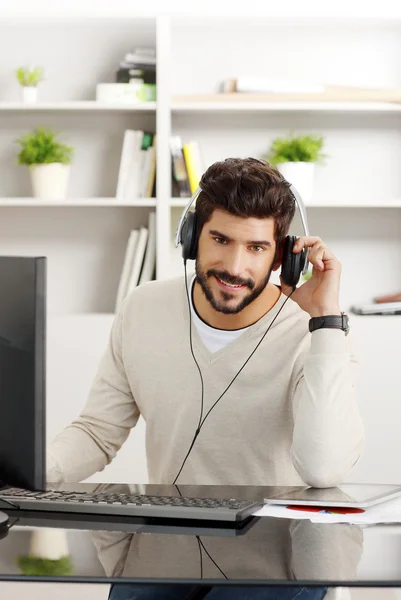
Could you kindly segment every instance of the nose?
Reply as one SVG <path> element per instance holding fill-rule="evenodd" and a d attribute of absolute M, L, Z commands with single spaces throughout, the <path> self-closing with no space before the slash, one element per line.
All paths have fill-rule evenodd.
<path fill-rule="evenodd" d="M 241 277 L 245 273 L 246 267 L 246 249 L 240 246 L 232 247 L 228 251 L 225 257 L 224 263 L 224 267 L 227 272 L 234 277 Z"/>

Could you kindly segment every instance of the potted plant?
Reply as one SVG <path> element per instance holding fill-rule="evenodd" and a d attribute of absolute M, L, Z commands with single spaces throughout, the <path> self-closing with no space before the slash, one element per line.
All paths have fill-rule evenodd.
<path fill-rule="evenodd" d="M 62 529 L 44 528 L 38 528 L 31 533 L 29 554 L 17 557 L 18 566 L 25 575 L 36 575 L 59 576 L 71 574 L 73 571 L 73 564 L 69 552 L 66 532 Z"/>
<path fill-rule="evenodd" d="M 50 129 L 46 129 L 39 127 L 32 132 L 24 134 L 15 142 L 22 147 L 18 155 L 18 164 L 29 166 L 34 197 L 44 199 L 54 199 L 61 200 L 66 197 L 70 166 L 73 152 L 73 147 L 60 143 L 56 138 L 56 134 Z"/>
<path fill-rule="evenodd" d="M 296 136 L 292 135 L 275 138 L 272 142 L 266 158 L 284 177 L 289 183 L 293 184 L 305 202 L 308 203 L 312 202 L 315 175 L 315 163 L 322 163 L 326 155 L 322 152 L 324 140 L 323 136 L 313 135 Z"/>
<path fill-rule="evenodd" d="M 21 86 L 22 92 L 22 101 L 26 103 L 35 103 L 37 100 L 37 95 L 38 85 L 43 79 L 43 69 L 40 67 L 31 66 L 29 67 L 19 67 L 16 71 L 16 75 L 17 79 Z"/>
<path fill-rule="evenodd" d="M 312 274 L 312 268 L 310 264 L 308 270 L 304 275 L 302 273 L 301 278 L 302 285 L 304 283 L 305 283 L 311 278 Z"/>

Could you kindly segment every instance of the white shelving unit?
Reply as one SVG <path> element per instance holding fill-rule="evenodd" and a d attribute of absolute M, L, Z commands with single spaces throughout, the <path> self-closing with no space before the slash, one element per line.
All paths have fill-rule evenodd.
<path fill-rule="evenodd" d="M 292 131 L 319 132 L 326 136 L 327 164 L 318 168 L 314 202 L 307 206 L 311 232 L 324 238 L 344 264 L 343 302 L 346 309 L 353 302 L 369 300 L 375 294 L 397 291 L 401 277 L 401 178 L 399 166 L 401 155 L 401 103 L 362 101 L 268 101 L 247 97 L 232 98 L 215 92 L 223 79 L 252 71 L 266 76 L 330 81 L 372 87 L 401 88 L 401 56 L 397 50 L 401 23 L 341 19 L 335 26 L 327 22 L 324 36 L 321 22 L 258 19 L 238 20 L 175 18 L 119 18 L 108 20 L 84 19 L 37 21 L 30 29 L 25 20 L 0 21 L 1 40 L 11 50 L 0 57 L 0 69 L 6 74 L 0 105 L 0 253 L 38 253 L 49 256 L 49 311 L 63 314 L 112 312 L 129 231 L 146 223 L 150 209 L 156 211 L 157 235 L 157 277 L 162 279 L 183 273 L 180 249 L 174 248 L 173 238 L 186 198 L 172 198 L 169 138 L 174 132 L 180 134 L 184 142 L 194 138 L 200 144 L 205 166 L 229 156 L 262 156 L 274 136 Z M 27 170 L 16 165 L 16 137 L 39 124 L 54 127 L 76 150 L 72 166 L 68 199 L 62 202 L 32 199 Z M 96 82 L 113 80 L 119 59 L 135 45 L 157 46 L 157 102 L 131 106 L 99 104 L 94 100 Z M 128 128 L 152 130 L 157 133 L 156 198 L 120 202 L 114 199 L 124 131 Z M 22 51 L 28 44 L 31 49 L 31 60 L 45 66 L 47 80 L 40 85 L 38 104 L 21 104 L 12 70 L 26 61 Z M 375 275 L 361 279 L 358 267 L 362 255 Z M 302 234 L 297 216 L 293 226 L 294 232 Z M 372 52 L 372 35 L 381 51 Z"/>
<path fill-rule="evenodd" d="M 305 203 L 306 208 L 309 210 L 315 208 L 358 208 L 362 209 L 371 208 L 401 208 L 401 199 L 385 199 L 381 201 L 370 201 L 358 202 L 355 200 L 351 200 L 343 199 L 338 201 L 334 199 L 330 201 L 321 201 L 317 200 L 310 203 Z M 179 207 L 184 208 L 187 204 L 189 200 L 189 196 L 188 198 L 172 198 L 169 203 L 171 207 Z"/>
<path fill-rule="evenodd" d="M 93 101 L 72 101 L 70 102 L 39 102 L 35 104 L 25 104 L 21 102 L 0 102 L 0 111 L 8 111 L 13 112 L 17 111 L 30 112 L 37 112 L 44 111 L 48 112 L 57 111 L 63 111 L 67 112 L 76 111 L 87 111 L 110 112 L 126 112 L 131 113 L 135 112 L 144 113 L 150 113 L 156 111 L 156 102 L 149 102 L 137 105 L 104 103 Z"/>
<path fill-rule="evenodd" d="M 0 31 L 3 48 L 0 59 L 1 86 L 0 103 L 0 254 L 39 255 L 48 257 L 48 316 L 113 313 L 119 279 L 130 230 L 147 224 L 149 212 L 157 209 L 156 198 L 135 198 L 128 202 L 115 199 L 124 131 L 131 128 L 156 132 L 156 102 L 129 105 L 100 103 L 95 100 L 97 83 L 114 81 L 119 61 L 136 46 L 156 47 L 156 20 L 152 18 L 120 18 L 105 20 L 95 19 L 0 19 Z M 66 201 L 33 199 L 28 169 L 17 164 L 17 137 L 40 125 L 53 128 L 59 135 L 60 140 L 75 147 Z M 18 65 L 34 62 L 44 67 L 45 80 L 40 84 L 38 102 L 34 104 L 22 104 L 14 72 Z"/>
<path fill-rule="evenodd" d="M 122 201 L 115 198 L 68 198 L 64 200 L 44 200 L 28 197 L 26 198 L 0 198 L 0 206 L 9 207 L 23 207 L 27 208 L 32 207 L 44 208 L 83 207 L 111 207 L 156 207 L 156 199 L 152 198 L 143 199 L 139 199 L 132 201 Z"/>
<path fill-rule="evenodd" d="M 401 284 L 401 179 L 399 168 L 401 157 L 401 107 L 399 91 L 401 87 L 401 56 L 397 49 L 401 23 L 341 19 L 335 23 L 291 20 L 245 19 L 194 19 L 177 17 L 171 20 L 170 47 L 163 50 L 164 61 L 170 60 L 169 97 L 170 101 L 168 119 L 172 134 L 179 134 L 184 141 L 198 140 L 205 167 L 229 156 L 265 156 L 272 138 L 290 133 L 321 133 L 325 138 L 326 162 L 317 168 L 314 201 L 307 206 L 311 234 L 321 236 L 343 263 L 342 305 L 346 311 L 352 303 L 370 301 L 375 295 L 396 292 Z M 392 102 L 363 100 L 309 101 L 266 101 L 265 96 L 225 95 L 217 92 L 222 80 L 250 73 L 277 79 L 283 78 L 369 88 L 387 88 L 393 90 Z M 166 197 L 169 213 L 170 248 L 160 248 L 159 277 L 183 274 L 181 253 L 172 243 L 179 217 L 188 199 Z M 303 235 L 300 220 L 297 214 L 290 232 Z M 372 39 L 380 50 L 373 54 Z"/>
<path fill-rule="evenodd" d="M 373 296 L 400 291 L 401 277 L 401 104 L 380 102 L 230 103 L 214 96 L 222 80 L 251 72 L 270 77 L 320 81 L 401 89 L 400 21 L 341 19 L 335 21 L 208 18 L 139 18 L 121 14 L 120 18 L 53 20 L 0 20 L 0 38 L 4 51 L 0 55 L 0 254 L 43 255 L 48 256 L 48 305 L 51 339 L 49 377 L 53 377 L 49 397 L 49 430 L 53 436 L 79 412 L 107 339 L 129 231 L 147 223 L 149 211 L 156 210 L 157 238 L 157 277 L 161 279 L 184 273 L 180 249 L 174 248 L 173 237 L 186 199 L 172 197 L 169 136 L 178 133 L 184 141 L 198 140 L 206 166 L 230 156 L 263 156 L 274 137 L 291 132 L 317 132 L 325 135 L 326 164 L 318 167 L 314 203 L 307 207 L 311 234 L 321 236 L 342 262 L 342 306 L 346 311 L 351 303 L 370 301 Z M 362 347 L 368 354 L 361 397 L 369 442 L 367 459 L 353 477 L 354 481 L 399 481 L 399 462 L 380 455 L 385 447 L 394 458 L 401 452 L 397 411 L 400 387 L 398 318 L 373 319 L 352 318 Z M 76 148 L 71 175 L 68 201 L 43 202 L 32 199 L 27 169 L 16 165 L 16 137 L 38 125 L 55 127 L 63 140 Z M 126 52 L 140 45 L 157 47 L 157 103 L 134 107 L 101 105 L 94 102 L 96 83 L 112 80 L 119 61 Z M 156 198 L 120 203 L 114 200 L 124 132 L 128 128 L 157 132 Z M 12 70 L 28 61 L 44 65 L 47 79 L 40 87 L 38 105 L 22 106 Z M 134 478 L 132 455 L 145 457 L 127 447 L 127 454 L 113 462 L 114 475 L 104 471 L 105 480 L 126 481 L 127 472 Z M 290 233 L 303 234 L 297 214 Z M 65 373 L 65 365 L 72 365 L 67 380 Z M 140 438 L 136 427 L 134 444 Z"/>
<path fill-rule="evenodd" d="M 368 114 L 372 113 L 376 114 L 401 113 L 401 104 L 378 102 L 271 102 L 255 101 L 251 102 L 243 100 L 236 102 L 225 102 L 224 97 L 219 100 L 211 100 L 199 101 L 201 100 L 186 101 L 185 98 L 173 100 L 171 108 L 173 113 L 177 114 L 226 113 L 245 113 L 249 112 L 270 113 L 324 113 L 328 114 L 335 113 L 349 114 L 361 113 Z"/>

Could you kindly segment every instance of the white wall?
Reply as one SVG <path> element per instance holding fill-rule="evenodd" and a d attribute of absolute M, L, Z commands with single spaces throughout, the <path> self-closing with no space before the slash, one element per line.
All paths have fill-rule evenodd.
<path fill-rule="evenodd" d="M 350 475 L 347 481 L 386 483 L 401 483 L 401 469 L 400 465 L 401 445 L 399 410 L 401 383 L 398 342 L 401 337 L 401 318 L 395 321 L 390 318 L 352 316 L 351 321 L 354 338 L 361 364 L 358 399 L 366 430 L 366 446 L 363 456 Z M 48 415 L 47 436 L 50 440 L 77 416 L 85 403 L 88 392 L 107 342 L 113 315 L 70 315 L 49 318 L 48 327 L 48 387 Z M 114 461 L 102 472 L 91 477 L 90 481 L 147 483 L 145 447 L 145 424 L 141 418 Z"/>
<path fill-rule="evenodd" d="M 46 256 L 48 277 L 47 292 L 48 314 L 110 313 L 114 310 L 117 291 L 127 241 L 131 229 L 147 222 L 147 208 L 124 208 L 98 207 L 94 208 L 72 207 L 63 208 L 57 207 L 30 207 L 20 208 L 0 207 L 0 255 L 27 255 Z"/>
<path fill-rule="evenodd" d="M 186 0 L 170 0 L 167 8 L 164 0 L 149 0 L 145 3 L 134 3 L 129 0 L 116 0 L 111 3 L 107 0 L 71 0 L 67 2 L 63 0 L 35 0 L 34 4 L 27 0 L 16 0 L 12 4 L 2 5 L 0 9 L 0 16 L 19 16 L 40 17 L 45 16 L 68 17 L 93 17 L 104 18 L 124 16 L 131 16 L 163 14 L 174 15 L 205 15 L 224 16 L 228 14 L 242 16 L 258 15 L 286 17 L 316 18 L 322 17 L 342 17 L 363 19 L 382 18 L 390 19 L 401 17 L 401 7 L 391 0 L 383 0 L 379 3 L 365 3 L 360 0 L 338 0 L 334 2 L 322 2 L 318 0 L 304 0 L 301 5 L 298 0 L 283 0 L 279 3 L 271 2 L 261 2 L 257 0 L 249 0 L 245 3 L 234 3 L 230 0 L 203 0 L 203 2 L 189 4 Z"/>
<path fill-rule="evenodd" d="M 61 430 L 77 417 L 85 404 L 88 393 L 107 343 L 114 315 L 104 314 L 97 315 L 73 315 L 48 317 L 47 368 L 47 438 L 50 442 Z M 137 425 L 111 465 L 107 466 L 103 472 L 95 474 L 89 481 L 101 482 L 144 483 L 148 481 L 146 465 L 145 446 L 145 428 L 142 418 Z"/>

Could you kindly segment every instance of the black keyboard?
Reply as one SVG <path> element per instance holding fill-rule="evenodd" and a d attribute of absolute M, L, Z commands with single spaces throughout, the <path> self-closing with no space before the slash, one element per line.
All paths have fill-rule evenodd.
<path fill-rule="evenodd" d="M 170 519 L 185 519 L 242 522 L 263 506 L 263 502 L 231 498 L 224 499 L 175 496 L 135 495 L 120 493 L 99 493 L 56 491 L 36 492 L 15 488 L 8 488 L 0 492 L 0 509 L 2 499 L 15 505 L 21 509 L 29 511 L 43 511 L 77 513 L 130 516 L 135 517 L 150 517 Z"/>

